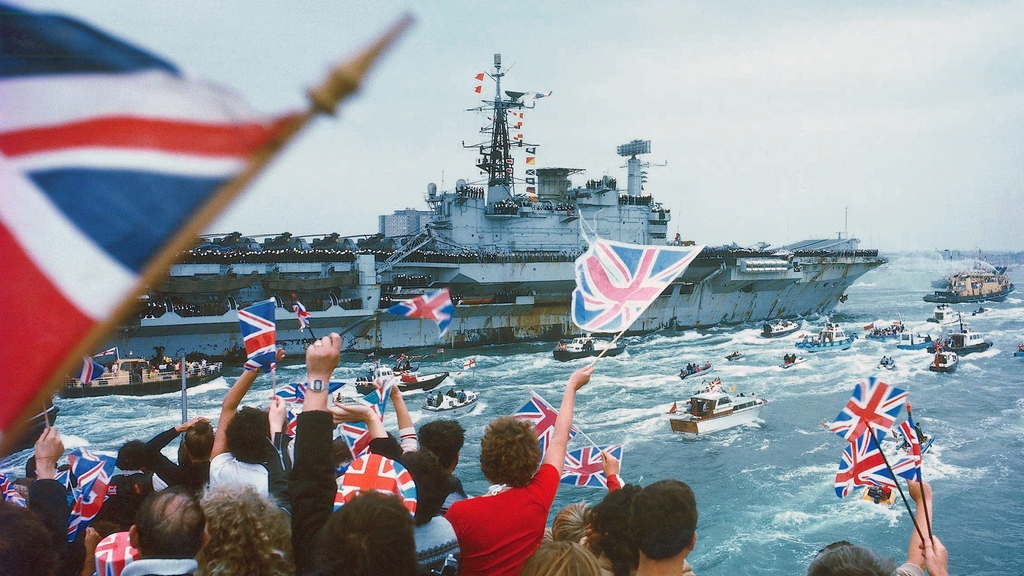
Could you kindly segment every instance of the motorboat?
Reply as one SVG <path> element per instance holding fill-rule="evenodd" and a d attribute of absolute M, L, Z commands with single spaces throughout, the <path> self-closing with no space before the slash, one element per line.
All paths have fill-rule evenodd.
<path fill-rule="evenodd" d="M 959 331 L 952 334 L 942 342 L 935 343 L 927 350 L 933 353 L 942 350 L 954 352 L 962 356 L 972 353 L 985 351 L 993 345 L 993 343 L 985 340 L 983 335 L 970 329 L 969 325 L 961 320 Z"/>
<path fill-rule="evenodd" d="M 687 367 L 682 368 L 679 375 L 680 379 L 685 379 L 692 376 L 700 375 L 702 376 L 714 369 L 710 361 L 707 361 L 703 364 L 688 364 Z"/>
<path fill-rule="evenodd" d="M 838 324 L 830 322 L 826 319 L 825 327 L 816 335 L 810 335 L 806 336 L 795 344 L 796 347 L 809 352 L 836 351 L 848 350 L 857 338 L 856 334 L 847 335 L 845 332 Z"/>
<path fill-rule="evenodd" d="M 979 307 L 979 309 L 974 311 L 972 311 L 971 315 L 974 316 L 982 314 L 988 311 L 989 311 L 989 308 Z"/>
<path fill-rule="evenodd" d="M 932 317 L 927 319 L 927 321 L 944 325 L 951 324 L 959 320 L 959 313 L 948 304 L 943 303 L 936 306 L 932 313 Z"/>
<path fill-rule="evenodd" d="M 588 334 L 583 336 L 575 337 L 570 340 L 560 340 L 553 351 L 554 359 L 560 361 L 568 361 L 580 358 L 602 355 L 606 357 L 612 357 L 621 354 L 626 348 L 625 344 L 621 342 L 613 345 L 609 342 L 598 340 Z"/>
<path fill-rule="evenodd" d="M 883 369 L 891 371 L 896 370 L 897 366 L 893 358 L 889 356 L 883 356 L 877 365 L 878 369 Z"/>
<path fill-rule="evenodd" d="M 395 379 L 400 391 L 405 392 L 416 390 L 430 390 L 436 387 L 449 376 L 449 372 L 444 372 L 429 374 L 408 371 L 397 374 L 389 367 L 377 365 L 365 375 L 358 377 L 355 382 L 357 392 L 364 395 L 369 393 L 376 387 L 375 381 L 379 380 L 384 381 Z"/>
<path fill-rule="evenodd" d="M 769 402 L 765 399 L 750 395 L 732 395 L 723 391 L 720 387 L 712 391 L 694 394 L 685 405 L 685 411 L 678 410 L 667 415 L 673 432 L 691 436 L 718 431 L 753 422 L 757 417 L 761 409 Z"/>
<path fill-rule="evenodd" d="M 741 359 L 746 355 L 738 351 L 734 351 L 734 352 L 724 357 L 726 360 L 732 362 Z"/>
<path fill-rule="evenodd" d="M 788 369 L 803 363 L 806 362 L 806 358 L 799 356 L 795 354 L 788 354 L 784 356 L 783 362 L 779 366 L 784 369 Z"/>
<path fill-rule="evenodd" d="M 1013 352 L 1014 357 L 1024 359 L 1024 342 L 1018 344 L 1018 346 L 1017 351 Z"/>
<path fill-rule="evenodd" d="M 896 491 L 888 486 L 880 486 L 875 485 L 865 488 L 861 499 L 891 508 L 895 504 L 897 497 Z"/>
<path fill-rule="evenodd" d="M 925 349 L 932 345 L 932 339 L 930 335 L 926 334 L 917 333 L 909 331 L 900 332 L 897 349 L 908 350 L 918 350 Z"/>
<path fill-rule="evenodd" d="M 774 338 L 783 337 L 798 331 L 800 326 L 798 322 L 793 322 L 786 320 L 779 320 L 772 323 L 764 323 L 761 336 L 765 338 Z"/>
<path fill-rule="evenodd" d="M 463 390 L 455 392 L 453 387 L 446 393 L 429 394 L 421 406 L 421 410 L 427 413 L 450 415 L 462 414 L 471 411 L 477 403 L 479 399 L 479 393 L 471 391 L 467 392 Z"/>
<path fill-rule="evenodd" d="M 864 329 L 869 332 L 865 337 L 869 339 L 878 340 L 899 339 L 900 335 L 906 330 L 905 324 L 900 319 L 887 326 L 876 326 L 874 322 Z"/>
<path fill-rule="evenodd" d="M 64 398 L 75 398 L 111 395 L 124 395 L 137 396 L 162 394 L 181 390 L 183 375 L 180 363 L 170 362 L 170 358 L 158 364 L 142 358 L 117 358 L 100 377 L 85 383 L 76 378 L 67 378 L 57 393 Z M 185 363 L 184 373 L 185 387 L 190 388 L 222 376 L 222 362 L 208 363 L 204 361 Z"/>
<path fill-rule="evenodd" d="M 947 351 L 943 351 L 935 353 L 933 360 L 929 365 L 929 370 L 942 373 L 952 373 L 956 371 L 959 361 L 959 357 L 955 352 Z"/>
<path fill-rule="evenodd" d="M 987 301 L 1003 301 L 1015 289 L 1004 269 L 992 272 L 982 271 L 973 271 L 951 275 L 949 285 L 946 289 L 924 296 L 925 302 L 954 303 L 975 303 Z"/>

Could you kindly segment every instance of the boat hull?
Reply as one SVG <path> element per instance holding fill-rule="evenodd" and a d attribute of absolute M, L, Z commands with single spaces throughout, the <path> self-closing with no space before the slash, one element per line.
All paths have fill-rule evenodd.
<path fill-rule="evenodd" d="M 604 349 L 585 350 L 581 351 L 565 350 L 556 349 L 552 352 L 555 360 L 564 362 L 587 357 L 595 357 L 602 354 Z M 608 348 L 603 357 L 613 357 L 618 355 L 625 351 L 625 344 L 618 344 L 614 347 Z"/>
<path fill-rule="evenodd" d="M 111 395 L 140 396 L 163 394 L 181 390 L 182 384 L 181 375 L 176 373 L 155 375 L 142 382 L 135 383 L 113 384 L 64 385 L 57 392 L 61 398 L 76 398 L 106 396 Z M 186 377 L 186 388 L 190 388 L 210 381 L 220 376 L 221 371 L 210 371 L 204 373 Z"/>
<path fill-rule="evenodd" d="M 814 343 L 802 342 L 798 342 L 794 345 L 803 351 L 811 353 L 824 352 L 841 351 L 848 350 L 856 338 L 850 337 L 842 340 L 830 342 L 818 342 Z"/>
<path fill-rule="evenodd" d="M 995 292 L 984 294 L 960 294 L 953 292 L 936 292 L 923 297 L 925 302 L 940 303 L 979 303 L 988 301 L 999 302 L 1005 301 L 1008 295 L 1015 290 L 1015 286 L 1011 284 L 1005 289 Z"/>
<path fill-rule="evenodd" d="M 452 407 L 446 407 L 440 408 L 426 405 L 426 404 L 421 405 L 421 410 L 424 414 L 435 415 L 443 417 L 447 417 L 464 414 L 472 411 L 479 401 L 479 394 L 468 398 L 466 402 Z"/>
<path fill-rule="evenodd" d="M 707 419 L 698 419 L 692 418 L 688 415 L 668 417 L 672 431 L 683 435 L 694 436 L 719 431 L 754 422 L 757 418 L 760 411 L 766 404 L 761 404 L 748 408 L 733 412 L 725 416 Z"/>

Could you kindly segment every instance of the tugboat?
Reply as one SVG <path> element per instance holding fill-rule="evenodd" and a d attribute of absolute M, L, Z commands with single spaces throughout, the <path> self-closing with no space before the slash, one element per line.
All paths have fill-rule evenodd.
<path fill-rule="evenodd" d="M 713 365 L 707 360 L 704 364 L 689 364 L 685 367 L 681 369 L 679 375 L 680 379 L 685 379 L 688 377 L 696 375 L 703 375 L 713 370 Z"/>
<path fill-rule="evenodd" d="M 783 337 L 793 333 L 799 330 L 799 323 L 785 320 L 780 320 L 773 323 L 764 323 L 761 336 L 765 338 L 774 338 Z"/>
<path fill-rule="evenodd" d="M 931 364 L 929 364 L 929 370 L 942 373 L 952 373 L 956 371 L 960 359 L 956 353 L 949 351 L 940 351 L 935 353 L 934 358 Z"/>
<path fill-rule="evenodd" d="M 960 332 L 953 332 L 943 343 L 936 343 L 927 349 L 930 352 L 938 352 L 944 350 L 956 353 L 961 356 L 977 352 L 983 352 L 992 346 L 993 342 L 985 341 L 983 335 L 970 329 L 969 325 L 960 319 Z"/>
<path fill-rule="evenodd" d="M 110 370 L 98 378 L 84 384 L 77 378 L 67 378 L 57 393 L 61 398 L 76 398 L 112 395 L 122 395 L 137 396 L 161 394 L 182 390 L 182 375 L 179 365 L 171 363 L 169 358 L 166 362 L 154 366 L 151 361 L 141 358 L 119 358 L 112 363 Z M 187 362 L 185 369 L 186 388 L 190 388 L 221 376 L 223 363 Z"/>
<path fill-rule="evenodd" d="M 461 390 L 457 392 L 452 388 L 446 393 L 442 394 L 440 391 L 436 394 L 429 394 L 421 407 L 422 411 L 438 415 L 453 416 L 471 411 L 480 398 L 477 392 Z"/>
<path fill-rule="evenodd" d="M 932 313 L 932 317 L 927 319 L 927 321 L 944 325 L 953 323 L 957 321 L 960 314 L 947 304 L 943 303 L 936 306 Z"/>
<path fill-rule="evenodd" d="M 988 301 L 1002 302 L 1015 288 L 1005 273 L 1005 268 L 1000 268 L 992 272 L 974 271 L 951 275 L 948 287 L 944 290 L 935 292 L 922 298 L 927 302 L 950 303 L 976 303 Z"/>
<path fill-rule="evenodd" d="M 685 406 L 686 411 L 681 414 L 678 410 L 669 414 L 668 418 L 673 432 L 691 436 L 722 430 L 753 422 L 757 417 L 760 410 L 769 402 L 765 399 L 752 395 L 731 395 L 719 389 L 694 394 Z"/>
<path fill-rule="evenodd" d="M 821 330 L 817 336 L 806 335 L 803 340 L 797 342 L 794 346 L 808 352 L 835 351 L 847 350 L 857 338 L 856 334 L 847 335 L 841 327 L 837 324 L 829 322 L 827 317 L 825 327 Z"/>
<path fill-rule="evenodd" d="M 610 342 L 596 341 L 590 334 L 579 337 L 574 337 L 570 341 L 560 340 L 553 352 L 554 359 L 563 362 L 586 357 L 597 356 L 602 354 L 606 357 L 613 357 L 622 353 L 626 348 L 625 344 L 621 342 L 612 347 Z"/>
<path fill-rule="evenodd" d="M 900 333 L 899 338 L 899 342 L 896 349 L 909 350 L 916 350 L 925 349 L 932 345 L 932 339 L 929 334 L 924 334 L 905 331 Z"/>

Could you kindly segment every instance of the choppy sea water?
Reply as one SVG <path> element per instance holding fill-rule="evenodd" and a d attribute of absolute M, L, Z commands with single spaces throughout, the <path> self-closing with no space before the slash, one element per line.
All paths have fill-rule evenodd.
<path fill-rule="evenodd" d="M 983 304 L 990 311 L 971 317 L 978 305 L 959 305 L 973 328 L 996 344 L 986 352 L 963 357 L 958 371 L 953 375 L 929 372 L 927 352 L 896 350 L 894 341 L 864 340 L 862 326 L 875 321 L 892 322 L 900 313 L 911 329 L 938 335 L 937 325 L 926 322 L 934 306 L 922 301 L 931 281 L 949 269 L 929 257 L 894 256 L 889 264 L 860 278 L 831 318 L 861 337 L 849 351 L 807 356 L 809 362 L 786 371 L 777 366 L 784 354 L 794 352 L 794 336 L 773 340 L 760 339 L 758 323 L 627 338 L 627 353 L 599 362 L 593 381 L 578 395 L 576 423 L 599 444 L 624 443 L 623 475 L 627 482 L 646 484 L 665 477 L 683 480 L 695 490 L 700 515 L 697 546 L 689 559 L 700 576 L 743 574 L 802 574 L 818 549 L 842 538 L 904 561 L 912 527 L 902 504 L 890 509 L 851 497 L 837 499 L 832 484 L 844 441 L 819 426 L 837 415 L 857 382 L 873 375 L 909 391 L 916 419 L 936 441 L 924 460 L 924 476 L 935 487 L 934 529 L 950 551 L 951 572 L 978 575 L 1024 574 L 1024 513 L 1019 488 L 1024 468 L 1024 361 L 1011 356 L 1024 336 L 1024 274 L 1010 272 L 1019 290 L 1004 302 Z M 526 400 L 528 385 L 556 405 L 568 375 L 585 361 L 554 362 L 548 343 L 495 346 L 451 352 L 422 360 L 421 371 L 463 372 L 457 384 L 482 393 L 478 407 L 459 418 L 468 435 L 457 472 L 469 493 L 482 493 L 488 487 L 478 467 L 479 441 L 488 421 L 511 412 Z M 114 452 L 127 439 L 147 439 L 180 420 L 180 394 L 140 398 L 120 397 L 56 400 L 61 409 L 58 423 L 68 448 L 87 445 L 93 450 Z M 677 375 L 682 364 L 710 360 L 726 386 L 770 399 L 756 423 L 690 440 L 672 434 L 663 414 L 674 400 L 684 401 L 699 385 L 699 378 L 680 381 Z M 190 414 L 217 417 L 222 396 L 239 372 L 236 367 L 227 376 L 188 391 Z M 595 503 L 603 497 L 603 490 L 562 485 L 551 513 L 580 499 Z M 352 380 L 366 368 L 355 355 L 346 355 L 335 373 L 336 379 Z M 270 394 L 270 377 L 262 375 L 245 401 L 257 406 Z M 278 385 L 304 378 L 303 366 L 287 364 L 279 368 Z M 0 462 L 4 472 L 20 472 L 31 451 L 23 451 Z M 417 423 L 426 421 L 416 407 L 424 401 L 422 391 L 406 397 Z M 893 373 L 875 368 L 882 355 L 891 355 L 899 366 Z M 821 327 L 823 318 L 803 318 L 803 332 Z M 723 357 L 736 349 L 747 356 L 730 364 Z M 463 360 L 476 357 L 476 368 L 462 371 Z M 569 449 L 585 446 L 578 437 Z"/>

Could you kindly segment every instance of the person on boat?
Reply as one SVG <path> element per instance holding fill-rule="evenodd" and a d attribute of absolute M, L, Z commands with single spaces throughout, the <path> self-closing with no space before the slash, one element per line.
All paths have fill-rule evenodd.
<path fill-rule="evenodd" d="M 464 389 L 460 389 L 460 390 L 457 395 L 457 399 L 460 404 L 465 403 L 467 400 L 467 395 Z"/>
<path fill-rule="evenodd" d="M 453 386 L 447 391 L 446 395 L 449 397 L 453 398 L 457 398 L 457 394 Z"/>
<path fill-rule="evenodd" d="M 459 569 L 463 576 L 482 574 L 510 575 L 519 574 L 528 558 L 541 544 L 550 508 L 556 495 L 565 461 L 566 448 L 570 434 L 577 391 L 590 381 L 594 366 L 586 366 L 574 372 L 567 383 L 551 438 L 548 442 L 539 471 L 536 466 L 542 455 L 533 425 L 508 416 L 502 416 L 491 422 L 485 431 L 480 450 L 480 464 L 485 478 L 494 484 L 486 495 L 453 503 L 446 516 L 456 531 L 462 553 Z"/>
<path fill-rule="evenodd" d="M 428 395 L 426 399 L 426 404 L 429 408 L 434 406 L 434 400 L 432 395 Z"/>
<path fill-rule="evenodd" d="M 438 408 L 443 406 L 443 402 L 444 396 L 442 392 L 438 391 L 436 395 L 435 404 Z"/>
<path fill-rule="evenodd" d="M 698 512 L 693 491 L 682 481 L 671 479 L 656 482 L 640 490 L 633 498 L 628 524 L 638 550 L 638 561 L 636 576 L 648 576 L 654 574 L 665 574 L 682 575 L 687 573 L 689 567 L 686 559 L 695 547 Z"/>
<path fill-rule="evenodd" d="M 674 401 L 672 405 L 668 411 L 669 414 L 673 414 L 677 412 L 678 409 L 677 402 Z"/>

